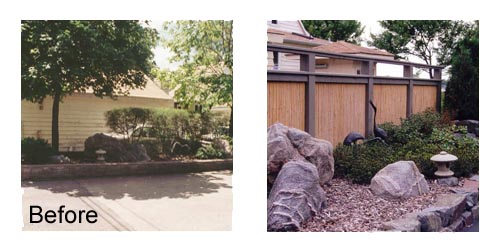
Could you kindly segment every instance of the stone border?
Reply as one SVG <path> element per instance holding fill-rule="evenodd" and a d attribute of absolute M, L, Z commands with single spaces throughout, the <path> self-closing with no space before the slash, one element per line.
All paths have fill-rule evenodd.
<path fill-rule="evenodd" d="M 412 232 L 455 232 L 460 231 L 464 228 L 470 226 L 479 219 L 479 191 L 476 189 L 459 188 L 452 190 L 454 193 L 438 195 L 435 205 L 421 211 L 407 214 L 401 218 L 384 223 L 383 229 L 387 231 Z"/>
<path fill-rule="evenodd" d="M 92 177 L 117 176 L 134 175 L 146 175 L 184 173 L 209 171 L 228 170 L 232 170 L 233 159 L 218 159 L 216 160 L 195 160 L 173 161 L 151 162 L 115 163 L 92 163 L 70 164 L 55 164 L 33 165 L 21 165 L 21 181 L 36 180 L 47 180 L 71 178 Z"/>

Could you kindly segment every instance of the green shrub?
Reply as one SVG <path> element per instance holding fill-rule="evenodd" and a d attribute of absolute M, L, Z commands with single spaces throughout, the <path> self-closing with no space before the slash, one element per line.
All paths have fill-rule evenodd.
<path fill-rule="evenodd" d="M 339 145 L 334 151 L 336 176 L 347 178 L 357 183 L 369 183 L 372 177 L 381 169 L 391 163 L 402 160 L 409 160 L 414 161 L 424 175 L 429 178 L 434 178 L 434 173 L 437 169 L 436 165 L 429 159 L 441 151 L 446 151 L 457 156 L 459 160 L 451 164 L 451 168 L 457 177 L 466 176 L 479 171 L 479 141 L 465 136 L 466 128 L 447 124 L 442 120 L 439 114 L 427 110 L 425 112 L 413 115 L 407 119 L 403 120 L 400 126 L 392 124 L 384 124 L 380 126 L 388 133 L 387 146 L 379 142 L 374 142 L 350 146 Z M 455 132 L 462 135 L 456 137 Z"/>
<path fill-rule="evenodd" d="M 105 113 L 106 121 L 106 125 L 111 128 L 113 132 L 122 135 L 127 139 L 132 139 L 131 134 L 137 129 L 142 129 L 151 117 L 151 109 L 144 108 L 126 107 L 128 108 L 121 108 L 110 110 Z M 139 141 L 142 133 L 138 133 L 139 137 L 135 139 Z"/>
<path fill-rule="evenodd" d="M 24 157 L 24 163 L 31 164 L 41 164 L 49 162 L 49 158 L 54 152 L 50 144 L 45 140 L 41 139 L 37 139 L 30 137 L 26 138 L 23 138 L 21 142 L 21 152 Z"/>
<path fill-rule="evenodd" d="M 199 159 L 222 159 L 227 157 L 228 156 L 225 150 L 217 145 L 218 144 L 209 144 L 208 145 L 204 145 L 204 146 L 199 148 L 197 152 L 195 157 Z"/>

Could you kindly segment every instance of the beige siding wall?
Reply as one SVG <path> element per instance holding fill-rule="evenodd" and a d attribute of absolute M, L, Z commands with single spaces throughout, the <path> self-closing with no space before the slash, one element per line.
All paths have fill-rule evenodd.
<path fill-rule="evenodd" d="M 271 21 L 267 21 L 268 28 L 272 28 L 275 29 L 292 33 L 293 32 L 305 35 L 305 33 L 303 29 L 301 27 L 299 23 L 300 22 L 296 20 L 294 21 L 281 21 L 279 19 L 277 24 L 273 24 Z"/>
<path fill-rule="evenodd" d="M 60 151 L 84 151 L 84 140 L 95 133 L 106 132 L 111 132 L 105 124 L 105 112 L 114 108 L 129 107 L 173 107 L 173 100 L 158 99 L 135 97 L 120 97 L 115 100 L 108 98 L 101 99 L 89 94 L 74 94 L 76 95 L 65 97 L 60 106 L 59 121 Z M 41 104 L 22 101 L 22 137 L 31 137 L 47 139 L 50 144 L 51 136 L 52 98 L 46 98 Z"/>

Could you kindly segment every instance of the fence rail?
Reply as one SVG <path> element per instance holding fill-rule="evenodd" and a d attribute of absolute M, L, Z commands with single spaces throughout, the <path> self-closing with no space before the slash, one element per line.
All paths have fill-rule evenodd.
<path fill-rule="evenodd" d="M 373 135 L 373 128 L 374 112 L 369 103 L 371 99 L 377 106 L 377 124 L 389 121 L 397 123 L 399 119 L 424 110 L 430 106 L 440 113 L 441 93 L 441 72 L 444 67 L 369 57 L 320 52 L 313 50 L 268 44 L 267 48 L 268 52 L 295 54 L 300 56 L 299 71 L 267 70 L 268 94 L 268 125 L 278 122 L 305 130 L 314 136 L 331 141 L 335 145 L 340 142 L 350 132 L 354 131 L 364 133 L 366 137 Z M 340 59 L 361 62 L 360 74 L 338 74 L 319 72 L 315 72 L 316 57 Z M 403 66 L 403 77 L 374 76 L 374 68 L 377 63 L 382 64 L 391 64 Z M 433 72 L 433 79 L 414 78 L 413 73 L 413 68 L 425 68 Z"/>

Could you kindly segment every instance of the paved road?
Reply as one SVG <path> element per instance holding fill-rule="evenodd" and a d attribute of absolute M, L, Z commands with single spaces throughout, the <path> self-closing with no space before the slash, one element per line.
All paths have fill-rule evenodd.
<path fill-rule="evenodd" d="M 24 230 L 117 230 L 121 231 L 140 230 L 231 230 L 232 216 L 232 171 L 227 171 L 210 172 L 156 176 L 144 176 L 101 178 L 53 181 L 22 182 L 23 193 L 23 208 Z M 65 210 L 95 210 L 99 216 L 96 224 L 84 223 L 79 224 L 57 223 L 29 223 L 29 205 L 36 205 L 41 206 L 44 212 L 48 209 L 57 211 L 60 205 L 66 205 Z"/>

